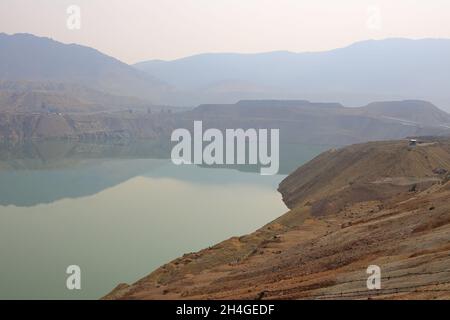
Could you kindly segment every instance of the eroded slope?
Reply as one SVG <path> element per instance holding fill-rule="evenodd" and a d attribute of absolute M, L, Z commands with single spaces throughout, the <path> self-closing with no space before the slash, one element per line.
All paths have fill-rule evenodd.
<path fill-rule="evenodd" d="M 111 299 L 235 299 L 345 299 L 389 298 L 402 299 L 411 298 L 450 299 L 450 200 L 450 186 L 448 170 L 450 170 L 450 145 L 448 140 L 427 141 L 411 149 L 406 141 L 380 142 L 352 146 L 324 153 L 289 176 L 280 186 L 280 191 L 291 209 L 288 213 L 250 235 L 227 240 L 215 246 L 196 253 L 187 254 L 163 266 L 131 286 L 122 284 L 104 298 Z M 382 289 L 369 291 L 366 286 L 366 268 L 374 264 L 380 266 L 382 271 Z"/>

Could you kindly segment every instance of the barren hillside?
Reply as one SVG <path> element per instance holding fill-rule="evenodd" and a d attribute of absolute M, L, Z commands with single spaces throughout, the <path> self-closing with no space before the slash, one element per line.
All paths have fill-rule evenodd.
<path fill-rule="evenodd" d="M 404 299 L 409 298 L 450 299 L 450 181 L 450 140 L 427 140 L 414 147 L 408 146 L 408 141 L 376 142 L 351 146 L 326 152 L 297 170 L 281 183 L 280 191 L 291 210 L 281 217 L 249 235 L 232 238 L 199 252 L 187 254 L 161 267 L 132 285 L 122 284 L 104 298 L 111 299 L 233 299 L 237 298 L 252 299 Z M 379 265 L 382 271 L 382 290 L 369 290 L 366 286 L 368 265 Z"/>

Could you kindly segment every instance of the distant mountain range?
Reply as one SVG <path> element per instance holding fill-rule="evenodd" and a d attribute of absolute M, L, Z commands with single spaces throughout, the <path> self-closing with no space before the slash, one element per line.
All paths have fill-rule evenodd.
<path fill-rule="evenodd" d="M 340 101 L 348 106 L 356 106 L 366 104 L 372 101 L 417 99 L 430 101 L 444 109 L 450 110 L 450 96 L 447 91 L 450 81 L 450 39 L 427 39 L 419 40 L 397 39 L 363 41 L 344 48 L 322 52 L 293 53 L 284 51 L 256 54 L 242 54 L 230 53 L 202 54 L 171 61 L 154 60 L 138 63 L 135 67 L 178 88 L 191 93 L 197 103 L 233 103 L 241 99 L 296 99 L 300 97 L 317 101 Z"/>
<path fill-rule="evenodd" d="M 34 112 L 46 109 L 67 112 L 78 112 L 148 107 L 152 104 L 164 105 L 193 106 L 206 103 L 231 104 L 241 100 L 283 100 L 303 98 L 313 101 L 338 101 L 347 106 L 356 107 L 376 101 L 411 100 L 427 100 L 445 110 L 450 110 L 450 97 L 447 86 L 450 81 L 450 39 L 425 39 L 421 40 L 393 39 L 360 42 L 344 48 L 324 52 L 306 53 L 276 52 L 256 54 L 202 54 L 172 61 L 151 60 L 131 66 L 91 48 L 75 44 L 64 44 L 48 38 L 25 34 L 8 35 L 0 32 L 0 111 Z M 410 102 L 408 108 L 389 112 L 392 118 L 406 118 L 423 124 L 425 115 L 416 120 L 417 111 Z M 381 112 L 386 117 L 386 108 L 378 104 L 371 106 L 370 114 Z M 437 116 L 435 109 L 433 114 L 442 120 L 445 116 Z"/>
<path fill-rule="evenodd" d="M 8 35 L 0 32 L 0 81 L 49 82 L 74 84 L 117 96 L 132 96 L 158 103 L 162 95 L 171 90 L 168 85 L 141 71 L 91 48 L 75 44 L 64 44 L 48 38 L 39 37 L 29 34 L 22 34 Z"/>

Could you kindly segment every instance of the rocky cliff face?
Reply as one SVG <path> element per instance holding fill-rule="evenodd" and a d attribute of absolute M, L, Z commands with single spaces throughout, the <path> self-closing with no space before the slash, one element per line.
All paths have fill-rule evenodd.
<path fill-rule="evenodd" d="M 185 255 L 161 267 L 132 285 L 120 285 L 105 299 L 227 299 L 231 298 L 260 299 L 404 299 L 412 298 L 450 299 L 450 202 L 450 140 L 429 140 L 411 148 L 407 141 L 377 142 L 351 146 L 326 152 L 293 173 L 280 184 L 280 191 L 291 210 L 284 215 L 250 235 L 230 239 L 202 251 Z M 368 290 L 366 286 L 367 276 L 366 270 L 369 265 L 378 265 L 381 269 L 381 290 Z"/>

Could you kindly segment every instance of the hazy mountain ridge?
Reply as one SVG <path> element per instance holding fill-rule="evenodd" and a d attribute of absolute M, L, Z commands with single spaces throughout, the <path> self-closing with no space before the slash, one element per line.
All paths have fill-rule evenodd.
<path fill-rule="evenodd" d="M 363 105 L 373 101 L 402 100 L 410 99 L 430 101 L 443 109 L 450 110 L 450 99 L 446 85 L 450 80 L 450 39 L 428 39 L 416 40 L 400 39 L 372 40 L 356 43 L 347 47 L 323 52 L 297 53 L 282 51 L 257 54 L 203 54 L 171 61 L 153 61 L 139 63 L 131 66 L 91 48 L 74 44 L 64 44 L 48 38 L 24 34 L 9 35 L 2 33 L 0 37 L 0 80 L 12 81 L 51 82 L 76 84 L 117 96 L 135 97 L 158 104 L 189 106 L 213 102 L 222 103 L 233 103 L 238 100 L 269 99 L 288 100 L 300 97 L 316 101 L 339 101 L 348 106 Z"/>
<path fill-rule="evenodd" d="M 66 45 L 50 39 L 26 34 L 0 35 L 0 110 L 9 112 L 0 114 L 0 139 L 29 139 L 53 137 L 79 137 L 86 134 L 91 135 L 143 138 L 155 136 L 155 131 L 170 132 L 175 126 L 191 128 L 193 120 L 203 120 L 205 127 L 228 128 L 279 128 L 285 142 L 342 145 L 373 140 L 397 139 L 409 136 L 446 135 L 450 128 L 448 115 L 430 103 L 411 99 L 426 92 L 420 89 L 432 88 L 441 90 L 450 80 L 446 67 L 450 65 L 450 40 L 417 40 L 395 39 L 361 42 L 345 48 L 319 53 L 304 53 L 276 52 L 261 54 L 205 54 L 169 62 L 158 61 L 150 63 L 156 74 L 167 75 L 176 82 L 172 87 L 143 72 L 93 49 L 77 45 Z M 232 84 L 252 83 L 256 80 L 264 89 L 253 91 L 259 100 L 246 99 L 234 104 L 217 104 L 201 105 L 193 110 L 160 119 L 149 115 L 100 114 L 86 120 L 66 113 L 78 111 L 108 111 L 148 108 L 147 101 L 134 97 L 149 97 L 182 101 L 186 104 L 199 93 L 195 90 L 208 94 L 208 85 L 228 82 Z M 397 95 L 403 95 L 405 87 L 410 94 L 405 101 L 379 102 L 358 108 L 346 108 L 339 103 L 312 103 L 306 100 L 273 99 L 278 95 L 267 89 L 274 86 L 288 90 L 297 97 L 315 90 L 324 98 L 313 101 L 344 101 L 339 99 L 328 100 L 329 94 L 349 88 L 361 96 L 368 92 L 376 96 L 378 88 L 389 89 Z M 232 99 L 236 88 L 225 86 L 220 94 Z M 44 115 L 16 115 L 15 112 L 56 113 Z M 406 50 L 409 56 L 397 59 Z M 424 71 L 433 72 L 433 77 L 427 76 Z M 148 64 L 138 64 L 139 69 Z M 270 95 L 271 100 L 261 100 Z"/>
<path fill-rule="evenodd" d="M 349 106 L 363 105 L 372 101 L 416 99 L 431 101 L 444 109 L 450 110 L 450 98 L 447 92 L 446 84 L 450 82 L 450 39 L 424 39 L 418 40 L 398 39 L 361 41 L 344 48 L 321 52 L 294 53 L 281 51 L 257 54 L 240 54 L 232 53 L 202 54 L 171 61 L 152 61 L 135 64 L 136 68 L 143 70 L 183 90 L 191 91 L 196 94 L 197 104 L 212 101 L 228 103 L 242 99 L 294 99 L 300 96 L 311 100 L 328 101 L 340 101 Z M 234 83 L 238 85 L 228 87 L 224 87 L 223 83 Z"/>
<path fill-rule="evenodd" d="M 164 83 L 118 60 L 91 48 L 75 44 L 64 44 L 48 38 L 35 36 L 30 34 L 20 34 L 8 35 L 1 32 L 0 37 L 0 80 L 15 81 L 45 81 L 76 84 L 112 94 L 126 96 L 133 96 L 148 99 L 156 103 L 164 95 L 172 89 Z"/>

